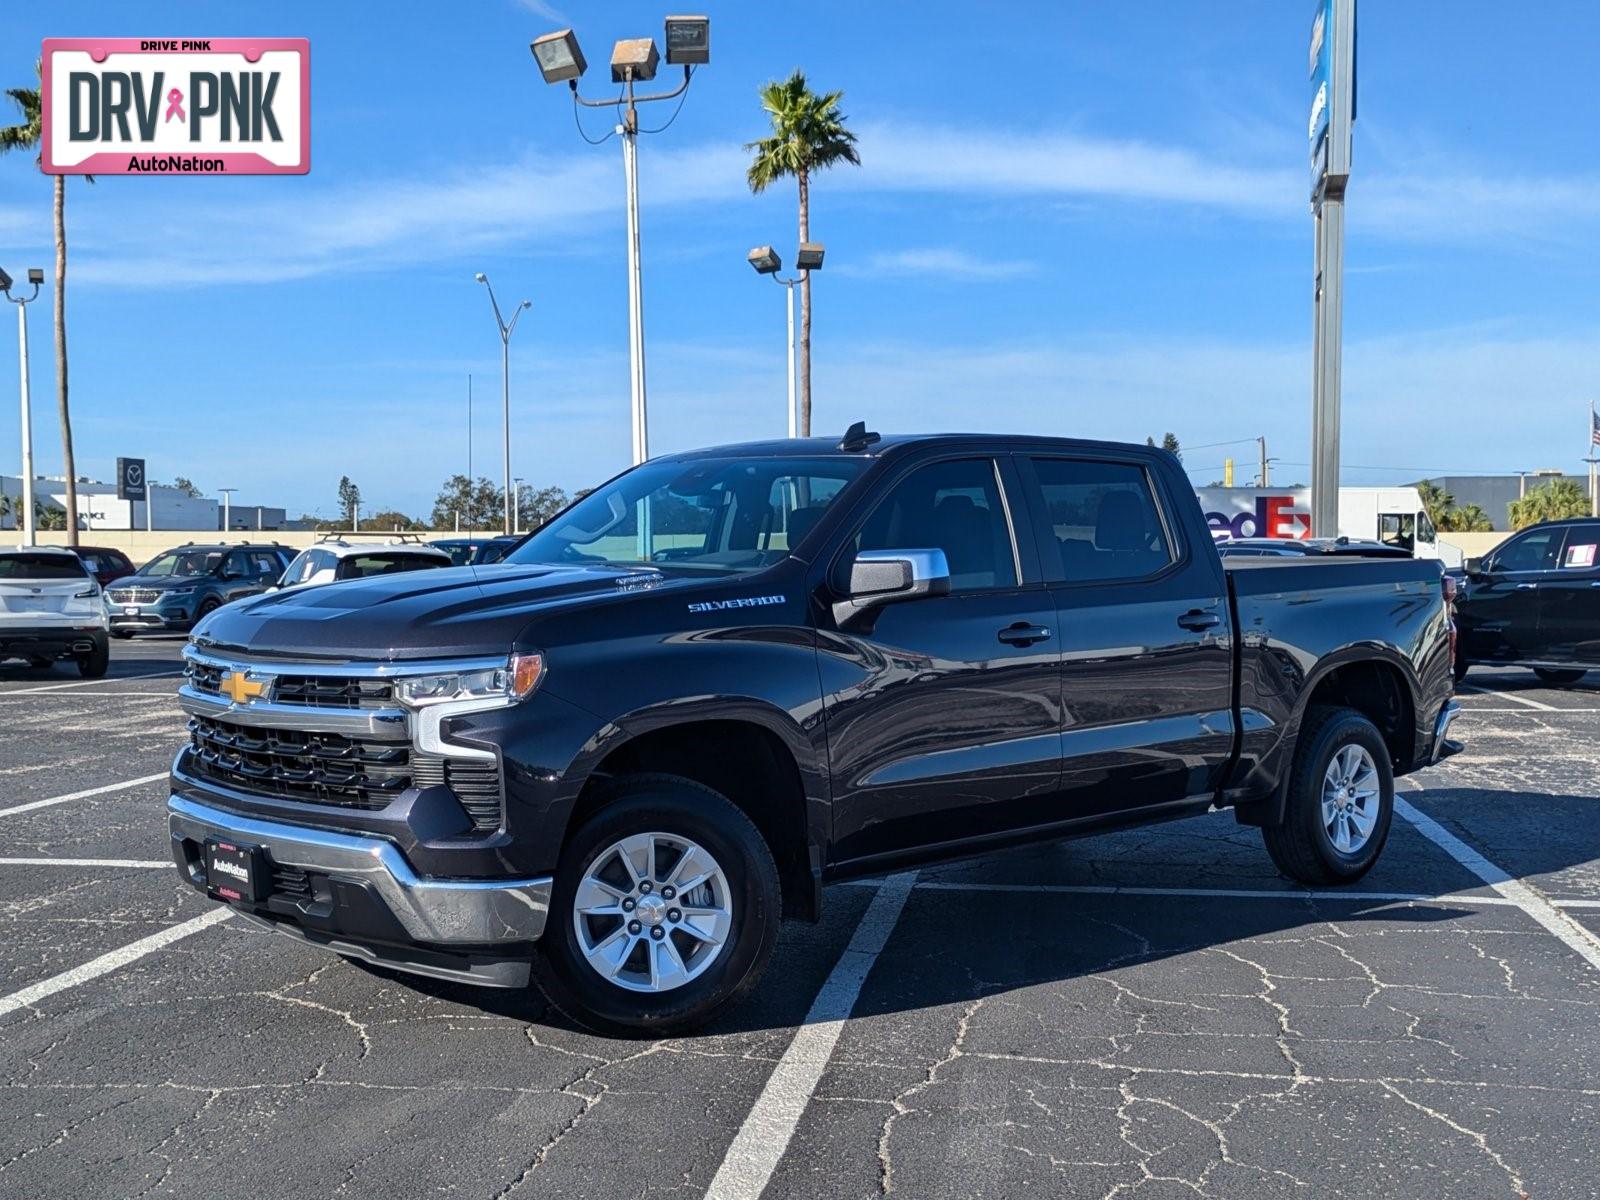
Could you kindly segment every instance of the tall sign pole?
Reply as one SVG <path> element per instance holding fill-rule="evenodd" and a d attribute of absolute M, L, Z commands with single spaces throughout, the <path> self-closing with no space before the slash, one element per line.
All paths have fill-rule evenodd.
<path fill-rule="evenodd" d="M 1311 200 L 1315 223 L 1314 372 L 1312 423 L 1311 535 L 1337 536 L 1340 463 L 1343 256 L 1344 252 L 1344 199 L 1351 168 L 1352 134 L 1356 105 L 1356 0 L 1317 0 L 1309 50 L 1311 101 L 1309 128 L 1311 168 Z"/>

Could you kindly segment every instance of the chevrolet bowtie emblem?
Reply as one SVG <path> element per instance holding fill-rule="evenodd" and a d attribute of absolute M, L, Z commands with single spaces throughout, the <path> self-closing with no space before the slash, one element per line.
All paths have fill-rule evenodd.
<path fill-rule="evenodd" d="M 229 671 L 224 674 L 219 683 L 219 691 L 230 698 L 235 705 L 242 705 L 261 697 L 266 693 L 267 685 L 265 681 L 251 680 L 245 672 Z"/>

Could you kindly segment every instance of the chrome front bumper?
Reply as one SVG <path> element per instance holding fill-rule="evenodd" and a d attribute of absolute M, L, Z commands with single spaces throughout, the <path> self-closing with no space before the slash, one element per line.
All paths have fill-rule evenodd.
<path fill-rule="evenodd" d="M 1429 763 L 1435 763 L 1457 752 L 1462 748 L 1459 743 L 1449 741 L 1448 734 L 1451 725 L 1461 711 L 1460 703 L 1453 699 L 1448 699 L 1443 705 L 1435 722 L 1432 746 Z"/>
<path fill-rule="evenodd" d="M 454 945 L 480 947 L 537 940 L 544 932 L 553 879 L 485 880 L 419 877 L 394 845 L 384 840 L 243 817 L 174 795 L 167 801 L 173 858 L 191 884 L 204 888 L 203 847 L 209 837 L 263 847 L 273 862 L 369 886 L 413 941 L 448 948 Z"/>

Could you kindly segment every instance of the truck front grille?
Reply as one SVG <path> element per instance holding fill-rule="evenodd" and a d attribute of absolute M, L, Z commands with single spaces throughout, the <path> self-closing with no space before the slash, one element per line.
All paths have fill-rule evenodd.
<path fill-rule="evenodd" d="M 394 698 L 394 684 L 388 680 L 368 678 L 312 675 L 279 675 L 274 683 L 272 698 L 275 702 L 325 708 L 352 709 L 391 705 Z"/>
<path fill-rule="evenodd" d="M 314 896 L 309 876 L 303 869 L 294 866 L 274 863 L 271 868 L 271 884 L 273 893 L 294 901 L 309 901 Z"/>
<path fill-rule="evenodd" d="M 311 803 L 373 811 L 385 808 L 395 797 L 412 785 L 409 744 L 359 739 L 344 735 L 273 728 L 256 728 L 219 719 L 199 716 L 190 719 L 191 761 L 198 774 L 231 787 L 259 794 Z"/>

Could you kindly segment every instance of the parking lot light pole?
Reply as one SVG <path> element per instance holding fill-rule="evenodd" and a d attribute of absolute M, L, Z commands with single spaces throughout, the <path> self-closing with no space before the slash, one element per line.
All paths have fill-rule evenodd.
<path fill-rule="evenodd" d="M 18 316 L 22 470 L 22 510 L 17 519 L 17 528 L 22 531 L 22 543 L 29 546 L 36 545 L 36 515 L 34 511 L 33 482 L 34 477 L 31 432 L 31 408 L 26 306 L 37 298 L 44 277 L 42 268 L 29 268 L 27 276 L 33 291 L 25 298 L 11 295 L 12 278 L 0 269 L 0 291 L 17 306 Z"/>
<path fill-rule="evenodd" d="M 529 46 L 546 84 L 567 83 L 576 107 L 619 107 L 621 120 L 612 133 L 621 138 L 626 199 L 629 311 L 630 392 L 633 461 L 636 465 L 648 459 L 648 430 L 642 304 L 642 277 L 637 168 L 638 104 L 680 98 L 688 89 L 695 66 L 709 63 L 709 20 L 702 16 L 673 16 L 665 19 L 666 63 L 684 66 L 683 82 L 671 91 L 645 95 L 636 94 L 634 84 L 654 79 L 661 58 L 653 38 L 622 39 L 615 43 L 610 64 L 613 83 L 621 85 L 623 93 L 615 99 L 591 100 L 579 95 L 579 81 L 588 66 L 571 28 L 538 37 Z M 676 116 L 657 129 L 643 132 L 662 132 Z M 596 145 L 607 138 L 591 139 L 584 137 Z"/>
<path fill-rule="evenodd" d="M 225 533 L 231 530 L 231 494 L 238 489 L 230 486 L 217 489 L 223 498 L 223 515 L 222 528 Z"/>
<path fill-rule="evenodd" d="M 512 531 L 511 466 L 509 411 L 509 341 L 522 313 L 531 306 L 527 299 L 520 302 L 508 324 L 503 318 L 487 275 L 480 272 L 475 275 L 475 279 L 487 288 L 502 343 L 502 386 L 504 453 L 504 497 L 503 532 L 509 535 Z"/>
<path fill-rule="evenodd" d="M 768 276 L 787 290 L 787 301 L 788 437 L 792 439 L 798 436 L 798 413 L 796 379 L 796 357 L 794 288 L 808 277 L 809 273 L 822 267 L 825 249 L 821 243 L 803 243 L 799 248 L 796 265 L 799 270 L 795 277 L 786 279 L 779 276 L 782 265 L 782 259 L 770 245 L 752 249 L 746 258 L 758 274 Z"/>
<path fill-rule="evenodd" d="M 520 534 L 520 492 L 524 480 L 519 477 L 513 480 L 514 489 L 513 494 L 513 534 Z"/>

